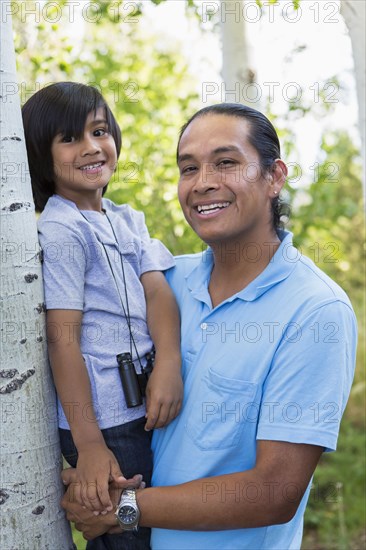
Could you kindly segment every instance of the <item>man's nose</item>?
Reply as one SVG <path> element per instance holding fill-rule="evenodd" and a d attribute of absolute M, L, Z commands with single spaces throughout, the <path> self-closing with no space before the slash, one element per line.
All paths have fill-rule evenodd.
<path fill-rule="evenodd" d="M 194 191 L 202 193 L 205 193 L 211 190 L 217 189 L 220 184 L 220 175 L 215 164 L 213 163 L 203 163 L 198 173 L 196 178 L 194 187 Z"/>

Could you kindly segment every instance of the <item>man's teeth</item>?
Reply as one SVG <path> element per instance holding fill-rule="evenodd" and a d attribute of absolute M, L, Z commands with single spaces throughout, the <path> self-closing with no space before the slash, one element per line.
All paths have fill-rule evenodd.
<path fill-rule="evenodd" d="M 199 213 L 207 214 L 215 212 L 220 210 L 221 209 L 228 207 L 230 203 L 228 202 L 219 202 L 221 203 L 216 203 L 208 205 L 198 205 L 197 209 Z"/>
<path fill-rule="evenodd" d="M 102 166 L 102 162 L 97 163 L 93 164 L 92 164 L 80 167 L 80 170 L 85 170 L 98 168 Z"/>

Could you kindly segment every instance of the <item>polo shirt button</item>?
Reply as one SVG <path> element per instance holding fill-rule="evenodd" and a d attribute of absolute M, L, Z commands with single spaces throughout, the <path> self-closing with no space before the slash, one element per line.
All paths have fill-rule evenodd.
<path fill-rule="evenodd" d="M 200 327 L 201 327 L 202 330 L 206 330 L 207 328 L 207 323 L 201 323 Z"/>

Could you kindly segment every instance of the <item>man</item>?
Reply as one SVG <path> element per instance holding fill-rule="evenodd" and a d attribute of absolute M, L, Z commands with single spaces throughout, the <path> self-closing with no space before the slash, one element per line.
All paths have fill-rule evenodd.
<path fill-rule="evenodd" d="M 205 253 L 178 257 L 175 266 L 166 274 L 181 310 L 184 399 L 181 414 L 166 428 L 155 431 L 153 441 L 154 463 L 153 487 L 123 493 L 117 520 L 113 513 L 94 519 L 73 504 L 70 489 L 63 501 L 69 517 L 90 538 L 102 532 L 141 525 L 153 528 L 151 545 L 154 550 L 213 549 L 279 549 L 300 548 L 304 513 L 314 470 L 323 451 L 335 450 L 340 421 L 348 398 L 354 371 L 356 340 L 356 322 L 350 302 L 344 292 L 312 263 L 293 247 L 291 234 L 280 229 L 281 203 L 279 196 L 287 175 L 275 130 L 266 117 L 259 112 L 239 104 L 222 104 L 203 109 L 194 115 L 182 129 L 177 156 L 180 173 L 178 196 L 187 221 L 209 248 Z M 63 472 L 65 481 L 72 481 L 72 472 Z M 118 505 L 120 491 L 116 491 L 113 498 Z"/>

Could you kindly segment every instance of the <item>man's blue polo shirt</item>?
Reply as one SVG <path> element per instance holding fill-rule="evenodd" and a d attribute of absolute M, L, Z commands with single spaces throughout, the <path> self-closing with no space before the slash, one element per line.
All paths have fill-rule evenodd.
<path fill-rule="evenodd" d="M 168 280 L 176 296 L 182 316 L 182 336 L 184 399 L 181 414 L 166 428 L 155 431 L 153 439 L 154 465 L 153 486 L 177 485 L 194 479 L 248 470 L 256 464 L 256 440 L 274 440 L 323 446 L 326 450 L 335 450 L 340 422 L 349 394 L 354 372 L 357 331 L 355 317 L 350 303 L 344 291 L 292 245 L 292 234 L 280 231 L 281 244 L 264 271 L 245 288 L 213 309 L 208 291 L 208 285 L 213 264 L 212 252 L 178 257 L 174 268 L 167 272 Z M 266 527 L 209 532 L 196 532 L 153 529 L 152 546 L 153 550 L 270 549 L 286 549 L 301 548 L 303 516 L 310 490 L 310 484 L 294 518 L 286 524 Z M 202 499 L 208 501 L 220 494 L 222 502 L 232 498 L 253 500 L 258 497 L 259 488 L 252 486 L 220 486 L 213 481 L 203 487 Z M 227 249 L 223 254 L 245 254 L 255 262 L 261 251 L 253 246 L 245 250 Z M 288 491 L 288 498 L 292 498 L 294 487 L 282 489 Z"/>

